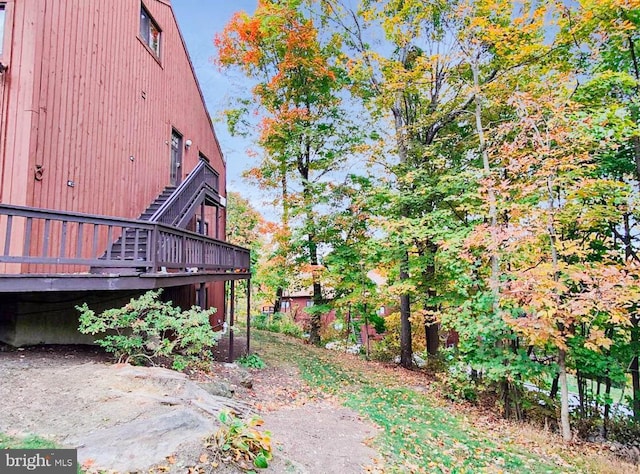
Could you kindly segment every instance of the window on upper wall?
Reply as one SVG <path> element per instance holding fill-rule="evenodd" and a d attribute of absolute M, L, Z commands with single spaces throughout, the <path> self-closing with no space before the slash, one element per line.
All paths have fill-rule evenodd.
<path fill-rule="evenodd" d="M 140 16 L 140 37 L 144 42 L 159 59 L 160 56 L 160 51 L 161 31 L 157 24 L 143 5 L 141 3 Z"/>
<path fill-rule="evenodd" d="M 0 3 L 0 57 L 3 53 L 4 32 L 5 26 L 5 20 L 6 4 L 4 3 Z"/>

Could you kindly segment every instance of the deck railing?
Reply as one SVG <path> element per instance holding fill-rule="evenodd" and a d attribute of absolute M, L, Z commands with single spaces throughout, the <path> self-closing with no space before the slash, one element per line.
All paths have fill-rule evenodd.
<path fill-rule="evenodd" d="M 84 266 L 91 268 L 133 268 L 145 272 L 156 272 L 166 269 L 182 271 L 250 271 L 249 250 L 192 232 L 162 224 L 103 216 L 32 208 L 0 204 L 0 263 Z M 119 244 L 113 245 L 122 236 L 126 236 Z"/>

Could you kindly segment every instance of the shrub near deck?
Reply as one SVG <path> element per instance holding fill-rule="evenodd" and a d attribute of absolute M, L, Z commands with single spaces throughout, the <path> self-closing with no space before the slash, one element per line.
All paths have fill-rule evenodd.
<path fill-rule="evenodd" d="M 97 315 L 86 303 L 76 308 L 80 311 L 80 332 L 87 334 L 102 334 L 95 342 L 112 353 L 117 360 L 140 364 L 148 362 L 154 365 L 162 358 L 167 358 L 174 370 L 184 370 L 187 366 L 205 363 L 212 360 L 211 348 L 219 336 L 210 328 L 209 317 L 216 311 L 215 307 L 205 311 L 195 306 L 185 312 L 168 302 L 159 301 L 161 290 L 148 292 L 120 308 L 107 310 Z"/>

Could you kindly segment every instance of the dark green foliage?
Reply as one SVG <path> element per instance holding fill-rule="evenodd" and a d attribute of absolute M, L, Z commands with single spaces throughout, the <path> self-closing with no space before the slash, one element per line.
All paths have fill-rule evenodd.
<path fill-rule="evenodd" d="M 255 353 L 251 353 L 239 358 L 236 362 L 240 365 L 247 368 L 262 369 L 266 367 L 265 363 L 259 355 Z"/>
<path fill-rule="evenodd" d="M 281 333 L 295 337 L 302 337 L 303 333 L 303 329 L 287 315 L 282 313 L 267 314 L 263 314 L 252 316 L 251 321 L 252 326 L 258 329 Z"/>
<path fill-rule="evenodd" d="M 162 362 L 162 358 L 168 359 L 175 370 L 182 370 L 190 365 L 205 362 L 212 359 L 210 348 L 216 344 L 218 336 L 211 328 L 209 318 L 216 310 L 212 308 L 205 311 L 196 306 L 185 312 L 169 303 L 159 300 L 161 290 L 148 292 L 138 298 L 131 299 L 123 308 L 110 309 L 98 314 L 89 308 L 86 303 L 75 308 L 80 312 L 80 324 L 79 331 L 85 334 L 99 335 L 95 342 L 113 354 L 116 360 L 134 363 L 154 363 Z"/>

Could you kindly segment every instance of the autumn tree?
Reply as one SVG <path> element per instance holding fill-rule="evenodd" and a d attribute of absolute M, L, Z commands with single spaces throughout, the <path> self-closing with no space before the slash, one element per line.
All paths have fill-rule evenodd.
<path fill-rule="evenodd" d="M 223 67 L 237 67 L 256 82 L 251 98 L 257 106 L 255 111 L 262 117 L 258 142 L 265 154 L 262 162 L 248 173 L 260 182 L 280 186 L 283 209 L 283 227 L 291 226 L 290 234 L 294 240 L 291 247 L 296 254 L 298 272 L 310 274 L 314 305 L 319 306 L 324 303 L 321 278 L 322 270 L 318 236 L 317 219 L 328 188 L 326 176 L 338 169 L 347 160 L 349 151 L 360 135 L 358 128 L 347 121 L 341 105 L 345 75 L 334 59 L 338 51 L 332 38 L 322 38 L 312 20 L 305 14 L 300 0 L 276 1 L 260 1 L 254 14 L 250 16 L 243 12 L 236 14 L 215 41 L 219 53 L 218 62 Z M 310 339 L 312 343 L 319 343 L 320 314 L 315 311 L 311 318 Z M 241 115 L 236 111 L 232 116 L 237 117 Z"/>
<path fill-rule="evenodd" d="M 640 43 L 640 3 L 636 0 L 629 1 L 608 0 L 582 2 L 577 6 L 563 8 L 560 19 L 561 33 L 573 46 L 569 60 L 571 65 L 581 70 L 583 78 L 577 85 L 575 97 L 590 118 L 589 130 L 594 139 L 610 145 L 599 149 L 592 155 L 598 164 L 598 174 L 625 183 L 632 180 L 640 190 L 640 131 L 638 127 L 640 120 L 640 63 L 639 59 Z M 637 226 L 638 218 L 635 206 L 630 204 L 617 219 L 608 221 L 612 247 L 624 248 L 624 259 L 627 265 L 637 265 L 640 261 L 638 254 Z M 640 373 L 637 356 L 640 352 L 639 318 L 636 310 L 630 318 L 633 325 L 631 348 L 631 360 L 625 362 L 631 369 L 634 397 L 633 405 L 636 421 L 640 420 Z"/>
<path fill-rule="evenodd" d="M 260 213 L 251 203 L 248 199 L 243 197 L 237 192 L 229 191 L 227 195 L 226 218 L 226 226 L 227 240 L 231 243 L 250 249 L 250 259 L 253 272 L 252 280 L 253 284 L 253 288 L 262 286 L 261 280 L 262 274 L 255 271 L 266 244 L 264 236 L 264 232 L 266 223 L 263 217 Z M 237 283 L 239 289 L 235 293 L 236 298 L 246 290 L 247 280 L 242 280 Z M 236 301 L 236 308 L 238 305 L 238 301 Z"/>
<path fill-rule="evenodd" d="M 379 188 L 376 199 L 383 204 L 380 208 L 382 228 L 388 242 L 388 256 L 396 260 L 397 270 L 391 274 L 395 281 L 391 287 L 399 297 L 401 318 L 401 364 L 407 368 L 412 366 L 411 313 L 423 318 L 429 352 L 435 355 L 438 345 L 438 324 L 437 315 L 439 278 L 436 269 L 436 256 L 445 228 L 458 229 L 466 227 L 469 214 L 462 204 L 466 191 L 460 188 L 464 155 L 458 144 L 469 132 L 463 115 L 473 102 L 473 92 L 462 79 L 460 53 L 454 34 L 457 24 L 451 4 L 443 3 L 362 1 L 356 9 L 348 2 L 326 0 L 321 2 L 326 21 L 342 34 L 349 73 L 353 83 L 352 89 L 378 124 L 383 143 L 372 145 L 370 152 L 373 163 L 382 167 L 383 180 L 378 180 Z M 385 39 L 377 44 L 370 38 Z"/>
<path fill-rule="evenodd" d="M 259 211 L 254 207 L 248 199 L 243 197 L 240 193 L 232 191 L 227 194 L 226 223 L 227 238 L 230 243 L 249 248 L 252 252 L 252 264 L 257 258 L 263 239 L 261 230 L 265 222 L 263 217 Z"/>

